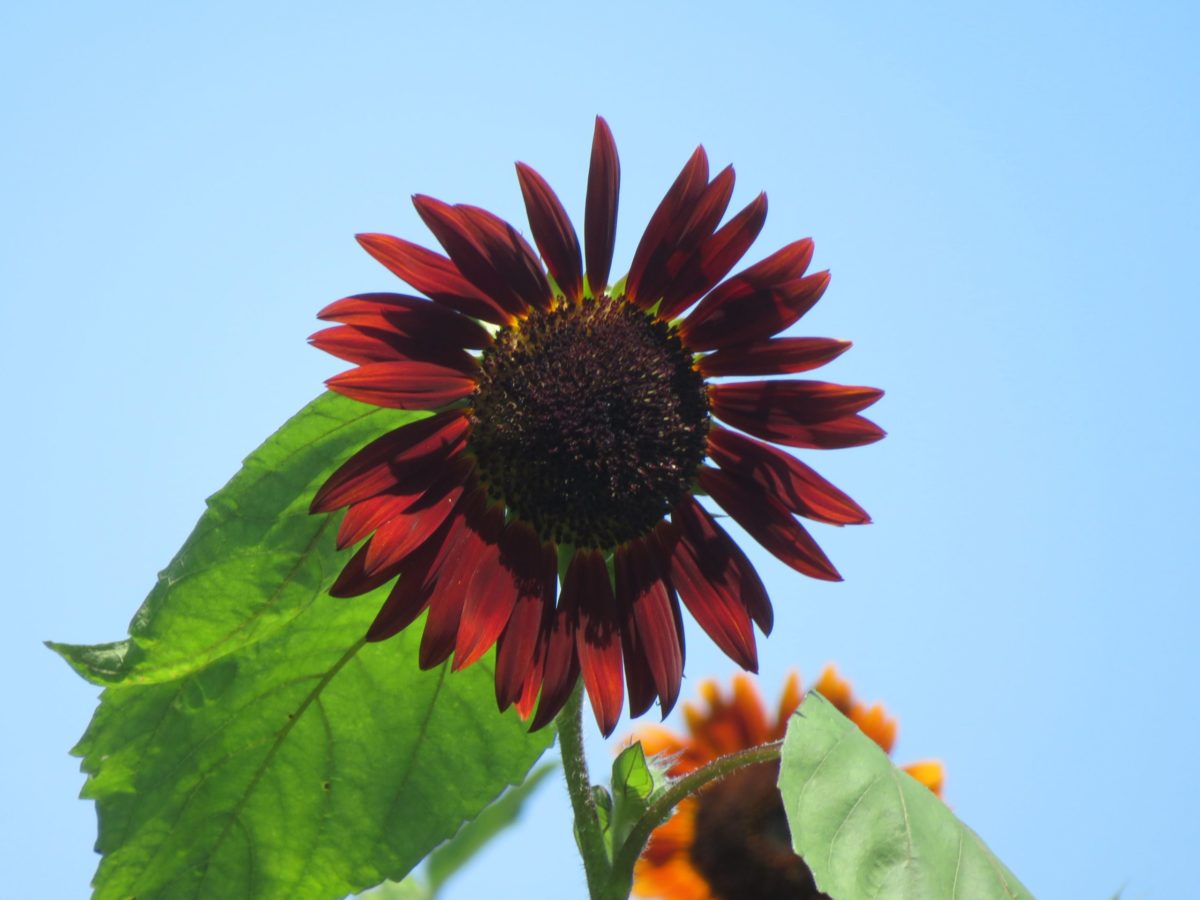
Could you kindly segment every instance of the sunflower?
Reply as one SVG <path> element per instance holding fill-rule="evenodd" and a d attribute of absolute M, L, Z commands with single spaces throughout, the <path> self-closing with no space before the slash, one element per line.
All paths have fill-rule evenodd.
<path fill-rule="evenodd" d="M 655 830 L 635 869 L 634 894 L 671 900 L 741 900 L 745 898 L 822 898 L 804 861 L 794 853 L 782 803 L 777 787 L 778 761 L 744 768 L 681 802 L 671 819 Z M 680 777 L 725 754 L 783 738 L 788 720 L 802 699 L 799 677 L 793 673 L 787 681 L 773 722 L 752 680 L 742 674 L 734 678 L 732 696 L 727 698 L 714 680 L 704 680 L 699 686 L 704 705 L 684 704 L 688 735 L 680 735 L 660 726 L 646 726 L 632 737 L 641 741 L 645 753 L 675 757 L 668 774 Z M 814 687 L 888 754 L 896 737 L 896 723 L 879 704 L 868 706 L 855 700 L 850 686 L 831 665 L 827 667 Z M 940 762 L 926 761 L 903 767 L 911 775 L 940 796 L 944 774 Z"/>
<path fill-rule="evenodd" d="M 413 204 L 447 256 L 383 233 L 357 236 L 366 251 L 424 296 L 376 292 L 343 298 L 320 311 L 319 318 L 342 324 L 315 333 L 311 343 L 356 367 L 327 381 L 330 389 L 365 403 L 432 414 L 375 439 L 334 472 L 311 503 L 317 514 L 347 508 L 336 538 L 341 549 L 362 543 L 330 589 L 335 596 L 356 596 L 396 581 L 367 634 L 370 641 L 393 636 L 427 610 L 419 657 L 421 666 L 468 666 L 496 644 L 496 698 L 502 710 L 514 705 L 539 728 L 555 718 L 581 674 L 600 729 L 610 735 L 620 715 L 627 682 L 631 715 L 641 715 L 657 698 L 665 716 L 678 698 L 685 654 L 680 601 L 722 650 L 746 670 L 758 667 L 752 623 L 769 633 L 773 609 L 751 562 L 695 496 L 704 491 L 765 548 L 801 573 L 829 581 L 841 576 L 795 516 L 841 525 L 870 521 L 860 506 L 798 459 L 774 446 L 840 448 L 876 442 L 884 432 L 858 413 L 881 397 L 881 390 L 806 380 L 749 380 L 714 383 L 713 378 L 792 374 L 818 367 L 845 352 L 848 341 L 778 336 L 817 302 L 830 280 L 827 272 L 805 275 L 814 250 L 811 240 L 799 240 L 726 279 L 764 225 L 767 203 L 763 193 L 721 225 L 735 183 L 732 166 L 710 178 L 704 148 L 697 148 L 651 218 L 626 277 L 610 285 L 619 191 L 619 159 L 609 127 L 597 118 L 587 185 L 582 247 L 558 197 L 536 171 L 518 162 L 517 173 L 538 255 L 513 226 L 479 208 L 416 195 Z"/>

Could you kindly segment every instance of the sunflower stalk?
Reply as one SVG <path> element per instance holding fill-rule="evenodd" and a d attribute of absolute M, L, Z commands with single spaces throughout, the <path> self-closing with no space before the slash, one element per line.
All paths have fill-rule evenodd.
<path fill-rule="evenodd" d="M 629 896 L 627 890 L 624 894 L 612 892 L 612 870 L 595 801 L 583 746 L 582 710 L 583 686 L 579 679 L 556 720 L 565 779 L 574 817 L 574 831 L 583 861 L 590 897 L 594 900 L 615 900 Z"/>
<path fill-rule="evenodd" d="M 649 840 L 652 832 L 670 817 L 675 807 L 685 798 L 744 767 L 779 759 L 783 741 L 777 740 L 720 757 L 676 780 L 651 802 L 641 817 L 635 824 L 623 844 L 614 853 L 610 878 L 611 892 L 606 896 L 627 898 L 632 885 L 634 866 Z"/>

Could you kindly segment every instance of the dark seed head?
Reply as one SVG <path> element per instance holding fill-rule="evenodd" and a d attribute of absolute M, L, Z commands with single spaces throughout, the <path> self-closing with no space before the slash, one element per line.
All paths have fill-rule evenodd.
<path fill-rule="evenodd" d="M 491 493 L 546 538 L 585 547 L 608 548 L 648 532 L 689 489 L 704 455 L 710 414 L 704 382 L 673 329 L 619 298 L 603 296 L 576 304 L 561 302 L 549 311 L 535 310 L 519 325 L 502 328 L 482 357 L 482 372 L 472 402 L 470 447 Z"/>
<path fill-rule="evenodd" d="M 780 768 L 777 762 L 749 766 L 708 787 L 697 796 L 693 843 L 690 849 L 691 864 L 707 881 L 714 896 L 724 898 L 760 898 L 764 900 L 829 900 L 815 886 L 811 872 L 801 858 L 794 853 L 782 800 L 776 785 Z"/>

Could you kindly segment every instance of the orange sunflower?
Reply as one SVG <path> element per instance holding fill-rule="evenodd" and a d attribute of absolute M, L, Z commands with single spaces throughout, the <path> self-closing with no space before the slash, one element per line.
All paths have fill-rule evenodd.
<path fill-rule="evenodd" d="M 806 864 L 795 854 L 777 786 L 778 761 L 746 767 L 681 802 L 672 818 L 655 830 L 635 869 L 633 894 L 667 900 L 755 900 L 821 898 Z M 726 697 L 713 679 L 699 684 L 704 706 L 685 704 L 684 709 L 689 735 L 680 735 L 660 726 L 645 726 L 635 734 L 647 755 L 662 754 L 676 758 L 668 774 L 681 777 L 723 755 L 783 738 L 788 720 L 803 699 L 799 677 L 794 673 L 788 678 L 773 721 L 750 677 L 734 676 L 732 697 Z M 849 685 L 830 664 L 814 687 L 886 752 L 891 753 L 898 725 L 879 703 L 869 706 L 856 700 Z M 926 761 L 904 766 L 904 770 L 941 796 L 943 769 L 939 762 Z"/>
<path fill-rule="evenodd" d="M 697 148 L 649 221 L 626 277 L 610 283 L 620 181 L 616 145 L 605 121 L 597 119 L 588 175 L 582 245 L 557 195 L 533 168 L 516 165 L 536 252 L 512 225 L 479 208 L 415 195 L 415 208 L 448 255 L 384 234 L 358 235 L 364 249 L 424 296 L 376 292 L 343 298 L 318 315 L 339 324 L 313 335 L 312 344 L 355 365 L 327 382 L 330 389 L 368 404 L 430 413 L 367 444 L 331 476 L 311 502 L 314 514 L 346 509 L 337 536 L 339 548 L 358 547 L 330 590 L 336 596 L 354 596 L 393 584 L 366 638 L 385 640 L 426 614 L 419 665 L 468 666 L 495 645 L 497 705 L 533 715 L 534 729 L 553 720 L 581 676 L 602 732 L 612 733 L 627 695 L 634 717 L 658 701 L 665 716 L 678 698 L 685 656 L 681 602 L 717 645 L 744 669 L 757 670 L 754 626 L 768 634 L 773 612 L 766 591 L 745 554 L 695 497 L 705 492 L 766 549 L 805 576 L 840 581 L 838 572 L 796 516 L 840 526 L 870 521 L 858 503 L 778 446 L 828 450 L 872 443 L 884 432 L 859 413 L 882 396 L 878 389 L 772 376 L 813 370 L 844 353 L 849 341 L 779 336 L 821 299 L 829 273 L 806 274 L 814 250 L 811 239 L 796 241 L 727 278 L 766 221 L 765 193 L 721 225 L 733 192 L 732 166 L 710 177 L 706 153 Z"/>

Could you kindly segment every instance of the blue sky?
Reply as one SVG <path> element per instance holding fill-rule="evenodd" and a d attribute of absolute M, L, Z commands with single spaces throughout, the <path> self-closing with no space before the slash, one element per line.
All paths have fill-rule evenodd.
<path fill-rule="evenodd" d="M 754 556 L 776 602 L 776 632 L 760 646 L 764 692 L 774 695 L 790 667 L 811 678 L 835 660 L 865 698 L 882 700 L 900 720 L 899 760 L 936 756 L 947 765 L 947 800 L 1040 897 L 1180 897 L 1194 889 L 1196 697 L 1196 410 L 1200 123 L 1197 7 L 1182 3 L 922 4 L 865 11 L 804 3 L 507 4 L 176 4 L 9 4 L 0 15 L 0 93 L 9 129 L 0 147 L 0 257 L 9 419 L 0 453 L 8 479 L 2 553 L 8 570 L 5 769 L 10 801 L 1 827 L 7 895 L 81 897 L 94 868 L 94 810 L 76 797 L 83 778 L 67 752 L 88 722 L 96 694 L 40 645 L 43 638 L 89 643 L 115 639 L 212 494 L 257 444 L 317 392 L 339 365 L 306 345 L 318 308 L 342 295 L 397 285 L 351 238 L 366 230 L 430 241 L 407 200 L 415 192 L 479 204 L 525 226 L 512 161 L 537 167 L 580 219 L 593 115 L 607 116 L 622 154 L 623 186 L 615 270 L 627 265 L 644 222 L 696 143 L 738 171 L 735 207 L 766 189 L 771 213 L 751 259 L 804 235 L 816 239 L 815 267 L 833 269 L 832 287 L 794 333 L 851 338 L 856 347 L 823 373 L 889 391 L 872 413 L 891 435 L 872 448 L 805 457 L 874 514 L 870 528 L 815 530 L 847 581 L 835 586 L 806 581 L 759 552 Z M 545 786 L 523 827 L 501 840 L 447 891 L 454 900 L 512 885 L 512 897 L 583 896 L 561 789 Z M 733 669 L 692 627 L 685 687 Z M 610 751 L 593 731 L 592 756 L 605 761 Z"/>

